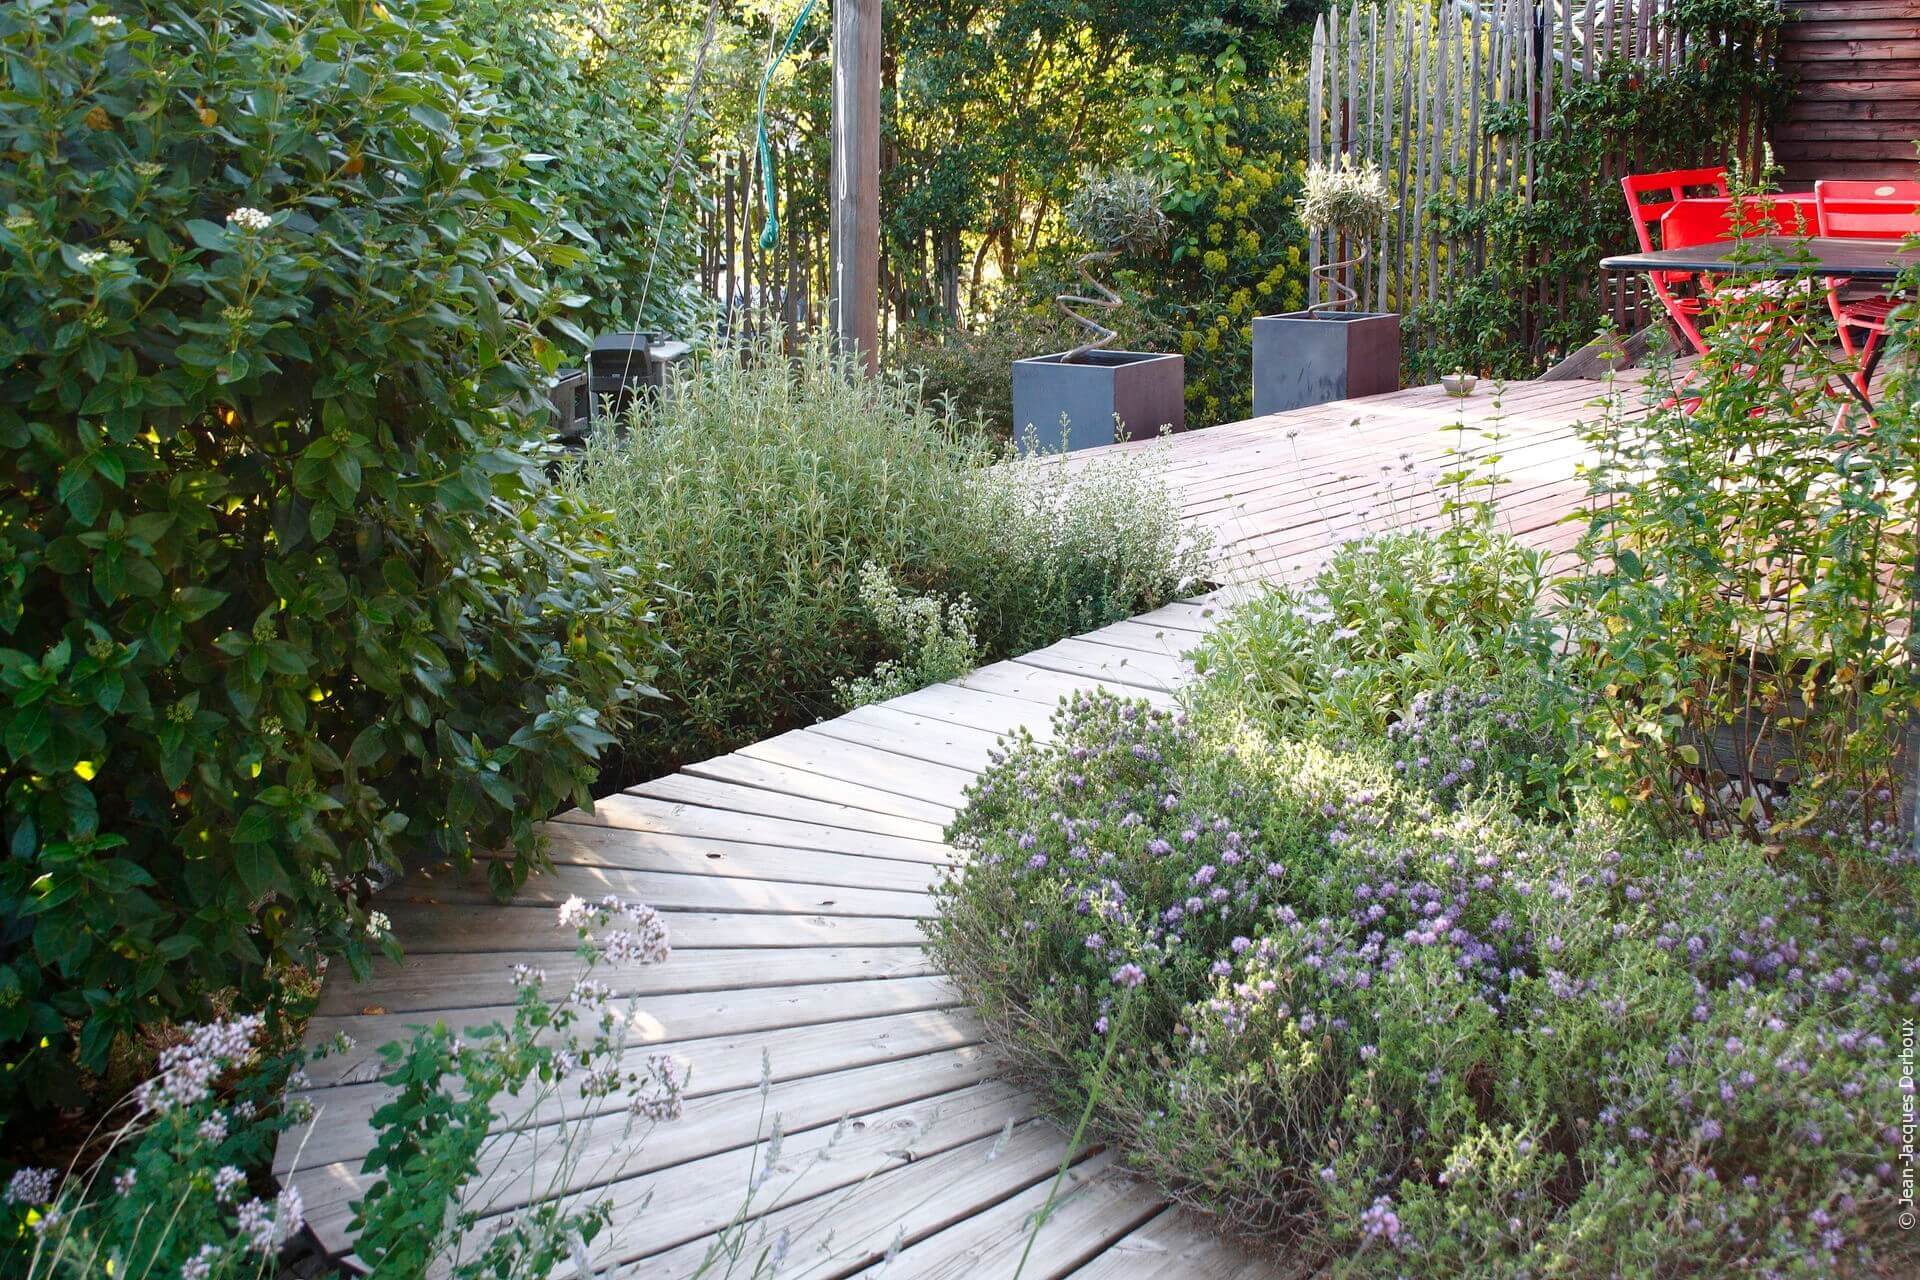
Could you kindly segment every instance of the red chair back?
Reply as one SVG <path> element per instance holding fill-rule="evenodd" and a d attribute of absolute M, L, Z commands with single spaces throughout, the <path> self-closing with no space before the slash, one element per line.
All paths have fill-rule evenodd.
<path fill-rule="evenodd" d="M 1640 247 L 1645 253 L 1669 245 L 1654 243 L 1653 232 L 1667 212 L 1679 201 L 1691 194 L 1725 196 L 1728 191 L 1725 168 L 1715 167 L 1624 176 L 1621 181 Z"/>
<path fill-rule="evenodd" d="M 1920 231 L 1920 181 L 1817 180 L 1813 185 L 1820 232 L 1823 236 L 1894 239 Z"/>
<path fill-rule="evenodd" d="M 1662 245 L 1669 249 L 1759 235 L 1795 235 L 1812 234 L 1816 228 L 1805 223 L 1795 203 L 1747 199 L 1736 202 L 1728 198 L 1685 199 L 1672 203 L 1660 222 Z M 1739 221 L 1737 231 L 1734 223 L 1737 208 Z"/>

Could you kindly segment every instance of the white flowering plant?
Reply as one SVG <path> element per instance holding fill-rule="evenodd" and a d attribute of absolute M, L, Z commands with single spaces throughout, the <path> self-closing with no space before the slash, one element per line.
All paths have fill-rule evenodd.
<path fill-rule="evenodd" d="M 523 963 L 514 967 L 515 1005 L 512 1019 L 456 1034 L 444 1024 L 420 1030 L 408 1042 L 382 1045 L 383 1078 L 393 1091 L 373 1116 L 377 1139 L 362 1169 L 373 1181 L 352 1209 L 356 1254 L 381 1274 L 416 1276 L 438 1267 L 457 1279 L 546 1276 L 564 1265 L 590 1276 L 593 1248 L 611 1220 L 612 1199 L 567 1194 L 577 1182 L 588 1128 L 598 1116 L 616 1112 L 625 1118 L 614 1144 L 623 1152 L 641 1145 L 652 1126 L 678 1117 L 689 1072 L 668 1055 L 636 1053 L 627 1038 L 637 1010 L 613 1000 L 613 985 L 599 977 L 602 968 L 660 963 L 671 953 L 666 923 L 652 907 L 609 896 L 595 903 L 572 897 L 558 909 L 559 926 L 575 930 L 580 973 L 561 996 L 549 996 L 547 973 Z M 530 1144 L 543 1153 L 544 1187 L 519 1186 L 514 1195 L 532 1204 L 506 1212 L 483 1189 L 505 1151 Z M 558 1124 L 535 1123 L 564 1097 L 580 1099 L 571 1119 Z"/>
<path fill-rule="evenodd" d="M 975 636 L 977 613 L 970 599 L 963 594 L 951 600 L 938 593 L 915 594 L 903 592 L 885 567 L 869 560 L 861 566 L 859 594 L 881 636 L 900 657 L 880 661 L 871 675 L 835 682 L 836 697 L 849 709 L 888 700 L 936 683 L 957 679 L 971 671 L 979 662 L 980 648 Z"/>
<path fill-rule="evenodd" d="M 415 1276 L 437 1271 L 462 1280 L 535 1280 L 568 1265 L 577 1271 L 609 1220 L 611 1203 L 558 1195 L 577 1174 L 584 1122 L 614 1110 L 626 1116 L 620 1149 L 637 1148 L 652 1126 L 678 1117 L 689 1072 L 667 1055 L 636 1052 L 626 1041 L 635 1010 L 617 1006 L 601 968 L 659 963 L 670 954 L 667 925 L 651 907 L 610 897 L 591 903 L 574 898 L 559 907 L 558 925 L 575 933 L 579 974 L 561 995 L 550 994 L 543 970 L 516 965 L 514 1017 L 457 1036 L 441 1024 L 379 1049 L 390 1097 L 372 1116 L 376 1142 L 364 1168 L 372 1182 L 353 1208 L 357 1255 L 384 1275 Z M 264 1055 L 265 1018 L 250 1014 L 184 1029 L 180 1041 L 160 1053 L 154 1073 L 108 1117 L 121 1125 L 95 1163 L 64 1172 L 29 1165 L 10 1172 L 0 1206 L 0 1273 L 42 1280 L 216 1280 L 273 1275 L 284 1250 L 307 1222 L 298 1187 L 277 1187 L 265 1172 L 280 1136 L 315 1119 L 300 1054 Z M 467 1192 L 495 1174 L 508 1146 L 526 1141 L 530 1117 L 549 1110 L 563 1093 L 585 1119 L 540 1129 L 557 1154 L 552 1194 L 516 1213 Z M 320 1048 L 316 1056 L 352 1049 L 345 1041 Z"/>
<path fill-rule="evenodd" d="M 304 1107 L 283 1104 L 277 1086 L 296 1068 L 291 1058 L 263 1056 L 264 1020 L 257 1014 L 183 1027 L 184 1038 L 160 1053 L 156 1074 L 136 1089 L 102 1122 L 119 1126 L 109 1137 L 106 1154 L 90 1165 L 64 1171 L 28 1166 L 10 1174 L 0 1213 L 0 1272 L 39 1279 L 110 1276 L 117 1280 L 204 1280 L 270 1274 L 274 1259 L 305 1222 L 299 1191 L 276 1189 L 250 1172 L 265 1166 L 278 1134 L 306 1120 Z"/>

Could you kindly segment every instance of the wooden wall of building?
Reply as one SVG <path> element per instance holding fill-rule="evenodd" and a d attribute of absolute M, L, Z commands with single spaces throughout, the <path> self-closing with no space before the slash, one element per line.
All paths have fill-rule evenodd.
<path fill-rule="evenodd" d="M 1920 0 L 1785 0 L 1794 17 L 1785 27 L 1780 59 L 1795 78 L 1794 98 L 1774 132 L 1773 147 L 1788 189 L 1803 189 L 1819 178 L 1920 178 L 1913 142 L 1920 137 Z"/>

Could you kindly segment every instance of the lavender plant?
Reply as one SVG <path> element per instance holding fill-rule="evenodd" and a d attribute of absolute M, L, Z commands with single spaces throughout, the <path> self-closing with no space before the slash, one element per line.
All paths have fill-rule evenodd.
<path fill-rule="evenodd" d="M 1522 811 L 1537 816 L 1561 808 L 1565 800 L 1567 763 L 1572 742 L 1571 721 L 1577 710 L 1574 693 L 1544 668 L 1519 664 L 1500 676 L 1452 682 L 1420 690 L 1384 731 L 1396 775 L 1452 808 L 1479 796 L 1496 791 Z"/>
<path fill-rule="evenodd" d="M 1919 874 L 1856 852 L 1665 840 L 1599 816 L 1551 823 L 1519 820 L 1489 797 L 1449 796 L 1448 806 L 1396 777 L 1379 752 L 1347 753 L 1267 735 L 1244 718 L 1163 712 L 1096 694 L 1061 708 L 1049 744 L 1019 738 L 980 780 L 951 833 L 971 857 L 944 887 L 932 944 L 1015 1067 L 1180 1198 L 1330 1274 L 1353 1276 L 1645 1276 L 1683 1274 L 1896 1274 L 1920 1259 L 1899 1218 L 1900 1083 L 1888 1063 L 1920 1000 Z"/>

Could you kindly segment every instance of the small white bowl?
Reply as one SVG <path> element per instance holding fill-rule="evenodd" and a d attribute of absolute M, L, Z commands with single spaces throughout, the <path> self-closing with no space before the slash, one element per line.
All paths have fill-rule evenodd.
<path fill-rule="evenodd" d="M 1459 398 L 1470 396 L 1477 382 L 1477 377 L 1471 373 L 1442 374 L 1441 384 L 1449 395 Z"/>

